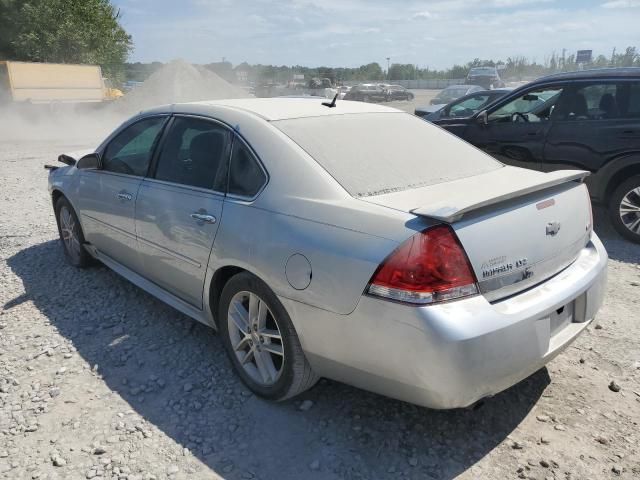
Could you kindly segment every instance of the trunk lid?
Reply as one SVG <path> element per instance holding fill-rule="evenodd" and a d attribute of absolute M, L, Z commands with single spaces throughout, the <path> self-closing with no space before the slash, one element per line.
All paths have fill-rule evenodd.
<path fill-rule="evenodd" d="M 479 283 L 480 290 L 490 302 L 512 295 L 543 281 L 570 265 L 589 241 L 592 227 L 590 205 L 587 189 L 582 181 L 589 173 L 575 170 L 544 173 L 512 167 L 506 167 L 483 174 L 421 188 L 362 198 L 367 201 L 451 224 L 466 251 Z"/>

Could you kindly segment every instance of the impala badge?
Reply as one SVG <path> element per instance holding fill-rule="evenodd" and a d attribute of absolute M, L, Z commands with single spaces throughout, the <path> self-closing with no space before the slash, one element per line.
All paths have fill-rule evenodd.
<path fill-rule="evenodd" d="M 559 222 L 552 222 L 547 224 L 546 229 L 546 235 L 549 236 L 554 236 L 560 231 L 561 225 Z"/>

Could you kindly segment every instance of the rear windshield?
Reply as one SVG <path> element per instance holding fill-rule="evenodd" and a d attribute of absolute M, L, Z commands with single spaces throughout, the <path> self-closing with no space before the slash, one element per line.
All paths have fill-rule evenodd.
<path fill-rule="evenodd" d="M 407 113 L 363 113 L 280 120 L 272 123 L 306 151 L 353 196 L 358 197 L 375 195 L 436 184 L 471 176 L 501 168 L 502 164 L 463 141 L 441 129 Z"/>
<path fill-rule="evenodd" d="M 472 68 L 470 71 L 471 74 L 494 74 L 496 71 L 496 69 L 492 67 L 481 67 L 477 68 Z"/>

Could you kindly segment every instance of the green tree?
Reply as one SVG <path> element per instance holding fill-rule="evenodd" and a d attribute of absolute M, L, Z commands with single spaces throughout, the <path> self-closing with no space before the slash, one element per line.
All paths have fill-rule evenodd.
<path fill-rule="evenodd" d="M 107 0 L 0 0 L 0 54 L 8 59 L 47 62 L 99 64 L 106 75 L 116 82 L 123 81 L 124 64 L 132 48 L 132 40 L 119 23 L 121 13 Z"/>
<path fill-rule="evenodd" d="M 11 43 L 17 36 L 19 27 L 18 16 L 20 3 L 14 0 L 0 0 L 0 60 L 9 59 L 13 58 L 13 47 Z"/>

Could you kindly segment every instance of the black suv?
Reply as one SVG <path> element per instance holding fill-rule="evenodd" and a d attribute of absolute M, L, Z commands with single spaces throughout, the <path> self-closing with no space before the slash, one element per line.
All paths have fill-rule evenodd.
<path fill-rule="evenodd" d="M 564 169 L 583 169 L 593 173 L 586 179 L 594 202 L 608 206 L 611 221 L 617 230 L 628 239 L 640 243 L 640 68 L 610 68 L 558 74 L 545 77 L 521 87 L 472 116 L 440 124 L 446 129 L 487 152 L 507 164 L 544 171 Z"/>
<path fill-rule="evenodd" d="M 477 67 L 471 68 L 466 78 L 465 83 L 469 85 L 478 85 L 487 89 L 500 88 L 506 87 L 503 81 L 502 81 L 496 68 L 487 66 L 488 67 Z"/>

